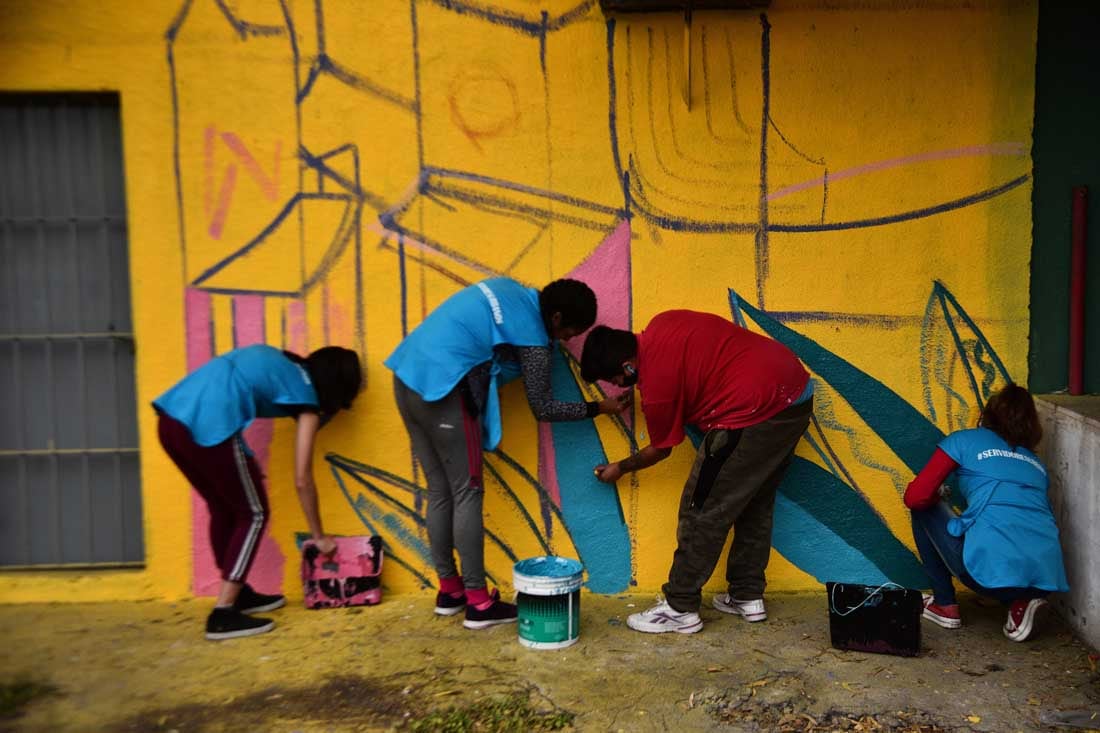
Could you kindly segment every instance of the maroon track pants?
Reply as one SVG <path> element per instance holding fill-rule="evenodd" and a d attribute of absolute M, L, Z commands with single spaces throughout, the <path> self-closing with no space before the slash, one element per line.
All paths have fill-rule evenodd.
<path fill-rule="evenodd" d="M 214 557 L 223 580 L 243 583 L 253 562 L 269 513 L 268 499 L 263 484 L 263 476 L 254 458 L 246 453 L 243 440 L 239 434 L 217 445 L 205 447 L 195 443 L 187 426 L 162 413 L 159 417 L 158 433 L 161 443 L 167 453 L 207 504 L 210 516 L 209 535 Z"/>

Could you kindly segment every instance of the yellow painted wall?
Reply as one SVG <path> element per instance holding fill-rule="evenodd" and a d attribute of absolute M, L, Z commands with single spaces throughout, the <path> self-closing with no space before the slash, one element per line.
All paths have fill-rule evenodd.
<path fill-rule="evenodd" d="M 536 287 L 572 272 L 612 282 L 629 267 L 629 291 L 600 302 L 629 316 L 638 330 L 661 309 L 689 307 L 731 316 L 731 289 L 749 326 L 781 337 L 808 361 L 817 381 L 817 426 L 799 449 L 804 480 L 779 499 L 775 556 L 769 570 L 770 589 L 806 589 L 833 575 L 819 561 L 834 557 L 835 579 L 911 578 L 911 539 L 900 495 L 922 448 L 907 442 L 918 422 L 928 436 L 962 426 L 997 384 L 1026 379 L 1035 3 L 990 1 L 959 10 L 938 2 L 882 4 L 774 0 L 766 12 L 697 12 L 689 36 L 676 15 L 603 16 L 596 3 L 579 0 L 359 0 L 305 1 L 69 2 L 0 5 L 0 90 L 117 90 L 121 97 L 139 405 L 146 405 L 184 374 L 198 334 L 222 353 L 248 330 L 281 347 L 307 349 L 334 342 L 362 350 L 369 387 L 320 437 L 317 472 L 327 530 L 365 533 L 360 512 L 385 534 L 408 568 L 390 561 L 384 576 L 388 593 L 418 590 L 417 574 L 434 577 L 419 548 L 427 538 L 384 494 L 414 513 L 424 510 L 399 484 L 372 479 L 378 494 L 346 477 L 352 500 L 344 497 L 322 456 L 330 451 L 409 482 L 417 480 L 383 360 L 409 328 L 463 283 L 503 273 Z M 7 573 L 0 600 L 177 598 L 210 588 L 192 526 L 193 503 L 186 484 L 157 444 L 153 410 L 139 411 L 147 568 L 134 571 Z M 686 442 L 664 463 L 620 484 L 619 499 L 628 528 L 629 572 L 623 586 L 653 592 L 664 581 L 674 546 L 676 504 L 694 453 Z M 545 520 L 534 486 L 497 456 L 489 456 L 537 527 L 496 482 L 489 482 L 485 523 L 518 558 L 540 553 L 539 535 L 559 554 L 578 554 L 560 518 Z M 291 425 L 277 424 L 270 447 L 271 541 L 260 565 L 290 592 L 298 592 L 294 533 L 304 529 L 292 483 Z M 506 387 L 504 452 L 537 479 L 539 433 L 518 384 Z M 621 459 L 630 445 L 606 417 L 598 420 L 596 449 Z M 507 588 L 511 560 L 490 543 L 488 569 Z M 197 303 L 209 309 L 209 333 L 184 328 Z M 581 454 L 556 439 L 559 468 Z M 630 241 L 606 261 L 587 258 L 616 247 L 615 231 Z M 883 531 L 897 547 L 880 554 Z"/>

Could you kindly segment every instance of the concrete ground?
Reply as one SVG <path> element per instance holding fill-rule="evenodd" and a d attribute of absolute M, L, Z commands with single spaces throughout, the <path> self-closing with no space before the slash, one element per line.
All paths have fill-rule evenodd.
<path fill-rule="evenodd" d="M 517 644 L 515 625 L 467 632 L 458 617 L 434 617 L 430 596 L 389 596 L 377 607 L 308 612 L 295 604 L 273 613 L 279 628 L 264 636 L 217 643 L 204 641 L 201 626 L 211 602 L 0 606 L 2 682 L 28 677 L 54 685 L 57 691 L 29 701 L 20 717 L 0 719 L 0 731 L 309 731 L 571 729 L 586 731 L 761 731 L 888 730 L 918 732 L 1055 730 L 1041 723 L 1041 715 L 1094 712 L 1100 729 L 1100 682 L 1090 650 L 1068 633 L 1054 614 L 1040 617 L 1038 637 L 1019 645 L 1002 636 L 1003 610 L 969 595 L 962 598 L 965 627 L 953 632 L 925 623 L 923 655 L 911 659 L 834 650 L 829 644 L 826 596 L 774 594 L 769 599 L 769 621 L 752 625 L 709 609 L 702 612 L 706 627 L 696 635 L 648 635 L 628 630 L 625 616 L 652 603 L 649 596 L 583 596 L 580 642 L 562 651 L 535 651 Z"/>

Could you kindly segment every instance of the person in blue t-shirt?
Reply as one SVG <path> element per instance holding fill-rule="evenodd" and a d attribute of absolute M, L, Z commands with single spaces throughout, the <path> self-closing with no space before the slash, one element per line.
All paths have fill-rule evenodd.
<path fill-rule="evenodd" d="M 934 591 L 924 599 L 923 617 L 949 630 L 962 626 L 952 580 L 953 575 L 972 590 L 1010 605 L 1003 631 L 1012 641 L 1024 641 L 1032 634 L 1036 612 L 1045 606 L 1047 594 L 1068 591 L 1059 535 L 1047 495 L 1048 479 L 1046 470 L 1035 453 L 1042 433 L 1032 395 L 1024 388 L 1010 383 L 988 399 L 977 428 L 956 431 L 942 441 L 927 464 L 909 485 L 903 500 L 911 510 L 915 543 Z M 958 517 L 941 498 L 948 492 L 943 483 L 954 471 L 959 491 L 966 502 L 966 509 Z"/>
<path fill-rule="evenodd" d="M 500 600 L 498 592 L 486 589 L 484 562 L 482 449 L 494 450 L 502 434 L 498 385 L 522 374 L 531 411 L 539 421 L 579 420 L 622 411 L 629 403 L 629 397 L 608 398 L 600 402 L 559 402 L 551 397 L 551 340 L 567 340 L 589 329 L 595 321 L 597 308 L 595 295 L 585 283 L 569 279 L 553 281 L 540 292 L 507 278 L 492 278 L 464 288 L 443 302 L 413 330 L 384 362 L 394 373 L 395 400 L 411 439 L 413 454 L 425 473 L 428 497 L 427 526 L 433 563 L 439 579 L 435 613 L 448 616 L 465 611 L 464 627 L 474 629 L 516 621 L 516 606 Z M 462 564 L 460 576 L 454 558 L 456 549 Z"/>
<path fill-rule="evenodd" d="M 348 409 L 361 388 L 362 378 L 357 353 L 340 347 L 322 347 L 305 358 L 267 345 L 252 345 L 217 356 L 181 380 L 152 403 L 159 416 L 158 432 L 163 448 L 208 505 L 210 542 L 222 579 L 216 603 L 206 622 L 206 639 L 219 640 L 265 633 L 275 627 L 272 620 L 247 615 L 277 609 L 285 604 L 284 596 L 261 594 L 245 583 L 268 517 L 268 502 L 261 471 L 241 434 L 255 418 L 292 417 L 296 419 L 295 478 L 299 499 L 315 545 L 324 553 L 332 554 L 336 543 L 323 532 L 312 468 L 313 445 L 318 429 L 339 410 Z"/>

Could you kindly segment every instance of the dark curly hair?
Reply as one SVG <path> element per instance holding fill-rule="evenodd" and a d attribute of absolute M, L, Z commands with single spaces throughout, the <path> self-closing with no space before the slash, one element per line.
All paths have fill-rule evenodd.
<path fill-rule="evenodd" d="M 981 412 L 980 425 L 996 433 L 1012 447 L 1023 447 L 1034 452 L 1043 436 L 1033 398 L 1026 388 L 1010 383 L 991 396 Z"/>
<path fill-rule="evenodd" d="M 595 323 L 597 312 L 597 298 L 588 285 L 580 281 L 572 279 L 559 279 L 548 284 L 539 292 L 539 303 L 541 315 L 548 331 L 551 327 L 551 319 L 556 312 L 561 314 L 560 326 L 564 328 L 575 328 L 582 332 L 588 329 Z"/>
<path fill-rule="evenodd" d="M 637 337 L 630 331 L 615 329 L 601 325 L 592 329 L 586 338 L 581 359 L 581 374 L 583 379 L 589 382 L 594 382 L 599 380 L 608 381 L 624 372 L 622 366 L 625 361 L 635 357 L 637 353 Z"/>

